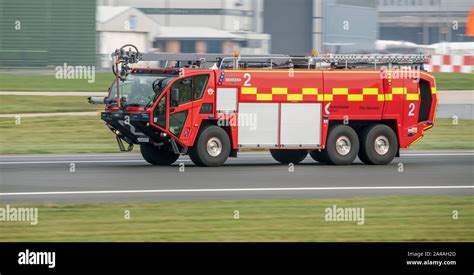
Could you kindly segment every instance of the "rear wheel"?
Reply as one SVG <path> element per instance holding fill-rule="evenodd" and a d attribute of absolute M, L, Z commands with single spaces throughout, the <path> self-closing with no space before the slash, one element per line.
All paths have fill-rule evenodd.
<path fill-rule="evenodd" d="M 175 154 L 175 153 L 170 151 L 165 147 L 161 146 L 163 147 L 154 146 L 153 144 L 145 143 L 144 144 L 140 144 L 140 150 L 143 157 L 148 163 L 155 165 L 169 165 L 173 163 L 179 158 L 179 154 Z"/>
<path fill-rule="evenodd" d="M 398 142 L 397 137 L 393 130 L 389 126 L 382 124 L 375 124 L 377 125 L 370 126 L 364 129 L 361 134 L 361 148 L 359 153 L 359 157 L 364 164 L 377 165 L 384 165 L 390 163 L 394 158 L 397 152 L 398 148 Z"/>
<path fill-rule="evenodd" d="M 270 152 L 273 158 L 277 161 L 281 163 L 287 164 L 290 163 L 296 164 L 302 161 L 307 157 L 308 151 L 306 150 L 270 150 Z"/>
<path fill-rule="evenodd" d="M 189 154 L 192 161 L 198 166 L 220 166 L 224 164 L 230 154 L 231 148 L 230 140 L 225 130 L 219 127 L 215 126 L 209 126 L 202 131 L 196 141 L 194 147 L 190 150 Z"/>
<path fill-rule="evenodd" d="M 357 134 L 354 129 L 349 126 L 345 125 L 337 125 L 337 126 L 330 128 L 326 143 L 326 148 L 322 152 L 322 159 L 326 159 L 328 164 L 343 165 L 347 165 L 352 163 L 357 156 L 359 149 L 359 140 Z"/>

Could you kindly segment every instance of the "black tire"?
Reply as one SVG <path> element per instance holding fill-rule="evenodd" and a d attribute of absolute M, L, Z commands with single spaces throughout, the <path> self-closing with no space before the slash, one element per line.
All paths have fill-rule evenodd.
<path fill-rule="evenodd" d="M 197 166 L 204 166 L 204 165 L 198 157 L 197 154 L 195 147 L 191 147 L 193 148 L 189 148 L 188 154 L 193 163 Z"/>
<path fill-rule="evenodd" d="M 161 147 L 155 146 L 152 144 L 146 143 L 142 143 L 144 144 L 140 144 L 140 150 L 143 157 L 148 163 L 155 165 L 169 165 L 173 163 L 179 158 L 179 154 L 175 154 L 175 153 L 170 151 L 165 147 Z"/>
<path fill-rule="evenodd" d="M 313 150 L 309 152 L 309 153 L 313 160 L 314 160 L 320 163 L 326 164 L 330 163 L 329 162 L 327 158 L 327 154 L 325 154 L 324 150 L 318 151 L 320 150 Z"/>
<path fill-rule="evenodd" d="M 327 164 L 342 165 L 348 165 L 352 163 L 357 156 L 359 149 L 359 140 L 357 134 L 353 128 L 349 126 L 345 125 L 338 125 L 330 128 L 326 143 L 326 148 L 322 151 L 323 159 L 327 160 Z M 347 146 L 349 141 L 351 146 L 348 146 L 348 151 L 347 153 L 340 153 L 336 147 L 342 148 L 336 144 L 339 139 L 343 139 L 339 142 L 343 143 L 346 142 Z M 343 149 L 339 149 L 340 151 Z"/>
<path fill-rule="evenodd" d="M 219 166 L 223 165 L 229 156 L 231 151 L 231 145 L 229 137 L 226 131 L 220 127 L 214 126 L 209 126 L 202 130 L 199 135 L 195 142 L 195 146 L 191 149 L 189 154 L 192 161 L 198 166 L 205 166 L 212 167 Z M 208 149 L 208 143 L 214 144 L 221 149 L 217 155 L 212 155 Z"/>
<path fill-rule="evenodd" d="M 285 150 L 271 149 L 270 152 L 273 158 L 277 161 L 281 163 L 286 164 L 292 163 L 295 164 L 299 163 L 305 159 L 309 151 L 305 150 Z"/>
<path fill-rule="evenodd" d="M 371 165 L 385 165 L 391 162 L 394 158 L 397 152 L 398 148 L 398 141 L 397 137 L 395 133 L 389 126 L 382 124 L 371 125 L 367 127 L 361 132 L 359 158 L 363 163 Z M 376 141 L 377 140 L 383 144 L 388 144 L 388 149 L 384 155 L 376 151 Z M 378 149 L 384 151 L 379 146 Z"/>

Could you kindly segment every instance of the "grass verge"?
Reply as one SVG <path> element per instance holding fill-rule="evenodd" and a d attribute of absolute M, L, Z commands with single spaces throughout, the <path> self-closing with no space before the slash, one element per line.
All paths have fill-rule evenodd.
<path fill-rule="evenodd" d="M 3 91 L 95 91 L 99 91 L 106 92 L 114 78 L 113 74 L 110 72 L 105 72 L 103 73 L 96 73 L 95 76 L 94 82 L 89 83 L 87 79 L 56 79 L 55 74 L 0 74 L 0 90 Z"/>
<path fill-rule="evenodd" d="M 403 241 L 439 241 L 462 242 L 474 241 L 474 198 L 470 196 L 396 196 L 390 197 L 338 199 L 290 199 L 211 201 L 177 202 L 150 202 L 78 205 L 37 205 L 39 218 L 37 226 L 24 222 L 4 222 L 0 228 L 0 241 L 34 241 L 70 241 L 74 242 L 97 241 L 151 241 L 190 242 L 205 241 L 231 242 L 302 241 L 314 242 L 325 241 L 352 242 L 361 241 Z M 358 225 L 352 221 L 329 222 L 325 220 L 325 209 L 334 206 L 341 207 L 351 207 L 364 208 L 364 225 Z M 130 210 L 130 219 L 125 219 L 124 212 Z M 458 219 L 453 218 L 453 210 L 459 211 Z M 235 210 L 239 210 L 239 219 L 234 219 Z"/>
<path fill-rule="evenodd" d="M 19 125 L 15 124 L 15 118 L 0 118 L 0 154 L 32 154 L 55 153 L 91 153 L 118 152 L 114 134 L 108 130 L 104 123 L 99 116 L 64 116 L 62 117 L 22 117 Z"/>
<path fill-rule="evenodd" d="M 436 80 L 437 90 L 474 90 L 474 73 L 433 73 Z"/>
<path fill-rule="evenodd" d="M 27 113 L 63 112 L 73 112 L 90 111 L 103 110 L 103 106 L 93 105 L 89 104 L 87 100 L 88 96 L 29 96 L 7 95 L 0 95 L 0 105 L 2 106 L 1 113 L 4 114 Z"/>
<path fill-rule="evenodd" d="M 0 118 L 0 154 L 27 154 L 50 153 L 97 153 L 118 152 L 118 148 L 114 136 L 105 126 L 98 116 L 65 116 L 61 117 L 43 117 L 21 118 L 21 124 L 15 125 L 15 118 Z M 437 119 L 434 128 L 426 132 L 426 136 L 409 149 L 474 149 L 474 121 L 470 120 L 459 120 L 457 125 L 452 124 L 452 120 L 448 119 Z"/>
<path fill-rule="evenodd" d="M 425 136 L 419 141 L 410 147 L 410 149 L 419 150 L 444 149 L 474 149 L 474 120 L 459 120 L 457 124 L 453 124 L 453 119 L 436 119 L 435 124 L 433 128 L 425 132 Z"/>

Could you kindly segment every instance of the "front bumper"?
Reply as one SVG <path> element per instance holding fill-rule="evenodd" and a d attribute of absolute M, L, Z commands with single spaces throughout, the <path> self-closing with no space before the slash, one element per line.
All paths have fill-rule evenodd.
<path fill-rule="evenodd" d="M 116 134 L 130 144 L 136 144 L 153 142 L 158 143 L 162 143 L 166 142 L 160 135 L 161 131 L 149 124 L 151 114 L 143 112 L 127 112 L 119 111 L 113 112 L 109 111 L 101 112 L 101 119 L 105 121 L 110 129 Z"/>

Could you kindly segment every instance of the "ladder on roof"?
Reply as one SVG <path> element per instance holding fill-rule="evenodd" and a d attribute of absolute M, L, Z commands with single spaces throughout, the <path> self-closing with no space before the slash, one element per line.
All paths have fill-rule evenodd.
<path fill-rule="evenodd" d="M 175 68 L 181 68 L 187 66 L 191 68 L 203 68 L 205 63 L 213 63 L 218 64 L 217 68 L 236 69 L 252 67 L 257 68 L 275 69 L 280 68 L 323 68 L 327 67 L 332 68 L 355 68 L 372 67 L 377 70 L 377 66 L 421 66 L 429 61 L 430 56 L 419 54 L 317 54 L 314 50 L 311 56 L 293 56 L 281 54 L 261 55 L 240 55 L 237 50 L 233 55 L 227 54 L 195 53 L 140 53 L 135 46 L 129 44 L 123 46 L 112 54 L 116 64 L 121 63 L 126 75 L 129 69 L 128 64 L 137 63 L 140 61 L 165 61 L 167 65 L 171 61 L 176 61 Z"/>
<path fill-rule="evenodd" d="M 427 55 L 417 54 L 350 54 L 326 54 L 322 55 L 317 55 L 313 56 L 310 60 L 317 63 L 328 63 L 338 67 L 342 66 L 347 67 L 353 66 L 382 65 L 399 65 L 412 66 L 416 65 L 421 66 L 429 61 L 430 56 Z"/>

